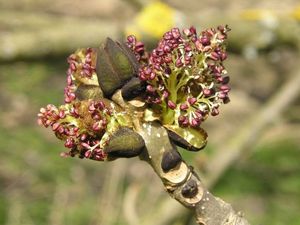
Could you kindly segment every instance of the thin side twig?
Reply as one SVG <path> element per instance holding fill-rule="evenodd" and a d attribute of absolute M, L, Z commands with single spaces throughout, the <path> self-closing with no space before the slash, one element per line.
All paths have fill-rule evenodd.
<path fill-rule="evenodd" d="M 210 157 L 208 166 L 207 171 L 209 175 L 206 182 L 209 187 L 213 186 L 217 181 L 232 164 L 242 155 L 252 150 L 251 145 L 259 138 L 262 133 L 272 122 L 276 121 L 283 112 L 299 95 L 300 91 L 300 74 L 299 69 L 294 70 L 296 71 L 285 83 L 267 103 L 266 106 L 251 119 L 250 119 L 248 124 L 241 128 L 237 134 L 223 146 L 220 150 L 216 152 Z"/>

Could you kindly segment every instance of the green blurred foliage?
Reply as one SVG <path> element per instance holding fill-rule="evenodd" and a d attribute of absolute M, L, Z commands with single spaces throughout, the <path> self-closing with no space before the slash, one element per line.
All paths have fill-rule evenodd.
<path fill-rule="evenodd" d="M 0 131 L 0 147 L 2 155 L 0 162 L 0 224 L 56 224 L 49 218 L 56 218 L 55 214 L 57 210 L 63 212 L 59 220 L 64 224 L 92 224 L 98 209 L 94 207 L 98 204 L 98 198 L 104 178 L 102 173 L 107 165 L 86 160 L 60 158 L 59 152 L 64 150 L 63 144 L 56 139 L 51 132 L 38 127 L 36 123 L 36 114 L 39 108 L 49 102 L 56 104 L 62 103 L 62 96 L 65 79 L 66 64 L 64 58 L 55 60 L 3 63 L 0 68 L 1 80 L 1 106 L 4 106 L 0 113 L 1 120 Z M 282 140 L 280 142 L 276 141 L 271 144 L 259 146 L 251 157 L 243 160 L 227 172 L 218 183 L 213 192 L 228 201 L 236 204 L 239 209 L 244 207 L 244 211 L 253 213 L 249 219 L 255 224 L 285 224 L 296 225 L 300 224 L 298 213 L 300 209 L 300 166 L 299 162 L 300 154 L 300 147 L 296 143 Z M 17 101 L 20 94 L 26 104 L 22 106 L 17 117 L 12 116 L 14 108 L 12 102 Z M 193 163 L 194 153 L 187 153 L 182 149 L 183 156 L 189 163 Z M 18 120 L 13 123 L 6 122 L 13 119 Z M 114 224 L 125 224 L 121 221 Z M 130 186 L 130 182 L 126 182 L 126 186 Z M 250 204 L 246 204 L 248 198 Z"/>

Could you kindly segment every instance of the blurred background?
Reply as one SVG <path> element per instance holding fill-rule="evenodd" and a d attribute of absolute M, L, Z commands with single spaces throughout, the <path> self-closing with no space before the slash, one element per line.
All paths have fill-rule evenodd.
<path fill-rule="evenodd" d="M 165 31 L 175 26 L 181 27 L 194 25 L 198 30 L 227 23 L 231 28 L 228 44 L 229 56 L 225 64 L 231 78 L 231 103 L 221 107 L 220 115 L 205 122 L 204 127 L 209 135 L 208 145 L 204 151 L 193 153 L 180 150 L 187 162 L 193 165 L 213 194 L 232 204 L 235 209 L 242 211 L 252 224 L 300 225 L 300 104 L 300 3 L 296 0 L 275 0 L 253 1 L 230 0 L 226 1 L 208 0 L 173 0 L 157 1 L 135 0 L 91 0 L 87 1 L 73 0 L 0 0 L 0 220 L 1 225 L 31 225 L 35 224 L 64 225 L 195 225 L 195 220 L 190 212 L 166 194 L 160 181 L 149 166 L 137 159 L 120 160 L 110 163 L 102 163 L 74 158 L 61 158 L 58 154 L 64 150 L 63 143 L 56 139 L 50 130 L 38 127 L 36 117 L 39 108 L 49 103 L 62 104 L 67 66 L 66 57 L 78 48 L 98 46 L 107 35 L 121 41 L 129 32 L 146 41 L 149 51 Z"/>

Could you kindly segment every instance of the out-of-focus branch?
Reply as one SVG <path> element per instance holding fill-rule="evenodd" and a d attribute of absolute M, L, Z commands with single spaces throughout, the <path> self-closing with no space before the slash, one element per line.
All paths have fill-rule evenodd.
<path fill-rule="evenodd" d="M 139 0 L 122 0 L 131 6 L 135 9 L 138 10 L 142 9 L 143 5 L 144 6 L 143 2 L 142 2 Z"/>
<path fill-rule="evenodd" d="M 60 54 L 72 52 L 79 47 L 96 46 L 107 36 L 114 37 L 120 36 L 122 29 L 116 22 L 98 20 L 94 18 L 92 19 L 58 16 L 41 13 L 29 13 L 14 11 L 6 11 L 0 10 L 0 61 L 8 60 L 12 60 L 16 58 L 31 58 L 54 54 Z M 259 21 L 245 21 L 241 22 L 242 18 L 228 16 L 226 21 L 234 31 L 230 34 L 229 45 L 230 49 L 236 51 L 242 51 L 246 48 L 263 49 L 275 45 L 287 44 L 295 47 L 299 49 L 300 38 L 298 34 L 300 29 L 296 21 L 287 19 L 278 21 L 278 25 L 273 28 L 264 27 Z M 217 24 L 224 23 L 224 15 L 217 17 L 213 14 L 214 17 L 207 17 L 199 19 L 199 13 L 196 15 L 189 15 L 191 23 L 197 27 L 201 27 L 204 23 L 210 26 Z M 129 0 L 130 3 L 135 1 Z"/>
<path fill-rule="evenodd" d="M 265 129 L 273 122 L 277 120 L 282 112 L 299 96 L 300 90 L 300 68 L 295 70 L 295 71 L 286 82 L 267 103 L 263 109 L 260 112 L 256 113 L 254 117 L 243 127 L 236 133 L 237 135 L 230 140 L 220 150 L 216 152 L 210 157 L 209 162 L 207 166 L 207 171 L 209 175 L 206 181 L 209 186 L 213 186 L 217 181 L 232 164 L 242 155 L 253 149 L 251 147 L 256 141 L 260 136 Z"/>
<path fill-rule="evenodd" d="M 134 184 L 132 185 L 130 185 L 127 189 L 124 198 L 123 208 L 124 216 L 129 225 L 139 225 L 140 223 L 137 215 L 136 204 L 137 199 L 139 190 L 140 189 L 138 185 Z"/>
<path fill-rule="evenodd" d="M 42 14 L 35 14 L 21 13 L 13 11 L 9 13 L 3 13 L 0 11 L 0 39 L 0 60 L 11 60 L 17 58 L 34 58 L 47 55 L 61 54 L 73 51 L 79 47 L 96 46 L 108 36 L 114 37 L 118 36 L 118 27 L 116 23 L 107 21 L 91 19 L 83 19 L 68 17 L 56 17 L 52 15 Z"/>

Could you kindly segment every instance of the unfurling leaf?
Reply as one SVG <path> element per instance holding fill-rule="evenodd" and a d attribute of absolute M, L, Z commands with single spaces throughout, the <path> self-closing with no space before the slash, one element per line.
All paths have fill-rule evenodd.
<path fill-rule="evenodd" d="M 169 136 L 173 142 L 177 145 L 190 151 L 198 151 L 202 149 L 206 146 L 207 140 L 207 133 L 201 128 L 192 128 L 188 127 L 184 128 L 173 125 L 163 125 L 167 128 Z"/>

